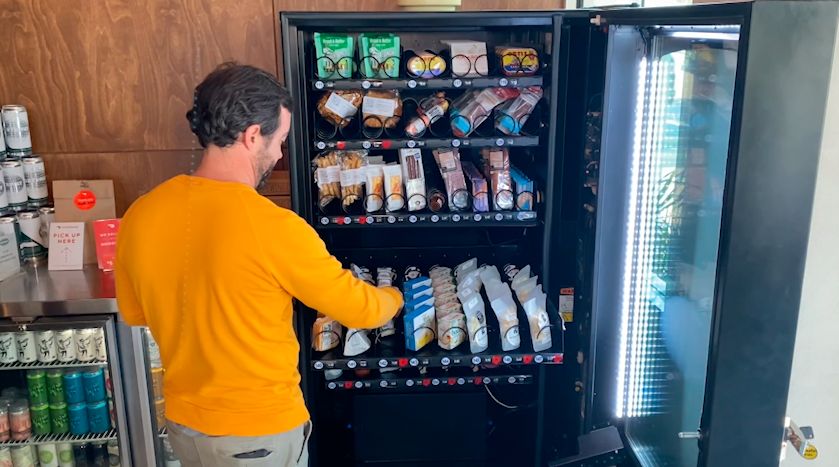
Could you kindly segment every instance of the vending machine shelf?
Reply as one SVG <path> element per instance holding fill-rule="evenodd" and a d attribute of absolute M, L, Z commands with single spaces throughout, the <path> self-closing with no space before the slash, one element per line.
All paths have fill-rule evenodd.
<path fill-rule="evenodd" d="M 4 442 L 0 442 L 0 448 L 5 447 L 9 447 L 29 445 L 36 445 L 62 443 L 81 444 L 93 442 L 105 442 L 113 440 L 117 440 L 117 431 L 112 429 L 103 433 L 90 433 L 82 435 L 74 435 L 69 433 L 65 434 L 58 434 L 40 435 L 34 436 L 26 440 L 18 441 L 12 440 Z"/>

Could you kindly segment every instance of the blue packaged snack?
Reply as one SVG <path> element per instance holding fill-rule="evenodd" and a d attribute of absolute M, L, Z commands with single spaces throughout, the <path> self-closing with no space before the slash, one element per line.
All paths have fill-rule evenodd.
<path fill-rule="evenodd" d="M 406 302 L 410 302 L 415 300 L 419 298 L 429 296 L 433 294 L 433 288 L 430 286 L 425 286 L 409 290 L 404 293 L 404 297 Z"/>
<path fill-rule="evenodd" d="M 434 299 L 433 295 L 423 295 L 411 301 L 406 301 L 405 308 L 405 313 L 411 312 L 423 306 L 430 306 L 434 304 Z"/>
<path fill-rule="evenodd" d="M 511 167 L 511 177 L 515 185 L 516 199 L 516 210 L 527 211 L 533 210 L 533 202 L 535 190 L 534 182 L 516 167 Z"/>
<path fill-rule="evenodd" d="M 415 351 L 419 350 L 435 339 L 436 322 L 435 315 L 435 307 L 426 305 L 418 308 L 411 312 L 405 314 L 404 318 L 406 345 L 406 349 Z"/>
<path fill-rule="evenodd" d="M 407 293 L 409 291 L 425 286 L 431 286 L 432 282 L 430 278 L 425 276 L 420 276 L 413 279 L 407 280 L 403 285 L 403 291 Z"/>

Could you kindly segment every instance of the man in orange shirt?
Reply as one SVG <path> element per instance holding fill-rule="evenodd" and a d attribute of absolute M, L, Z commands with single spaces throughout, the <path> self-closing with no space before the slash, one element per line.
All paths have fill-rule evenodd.
<path fill-rule="evenodd" d="M 186 116 L 204 151 L 202 162 L 193 175 L 175 176 L 135 202 L 123 217 L 117 245 L 116 282 L 119 310 L 127 324 L 148 326 L 159 345 L 165 372 L 164 393 L 171 444 L 184 466 L 307 466 L 307 445 L 311 427 L 299 383 L 298 360 L 299 346 L 292 324 L 292 298 L 353 328 L 376 328 L 391 319 L 403 304 L 397 289 L 373 287 L 353 277 L 327 250 L 315 231 L 302 219 L 259 195 L 255 189 L 266 179 L 282 155 L 281 146 L 290 131 L 291 101 L 288 93 L 269 73 L 247 66 L 226 63 L 206 77 L 196 89 L 193 109 Z"/>

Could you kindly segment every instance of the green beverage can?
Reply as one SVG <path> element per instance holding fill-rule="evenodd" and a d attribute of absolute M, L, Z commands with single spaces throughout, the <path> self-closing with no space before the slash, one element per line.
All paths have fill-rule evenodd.
<path fill-rule="evenodd" d="M 32 406 L 45 405 L 48 403 L 46 376 L 45 372 L 42 370 L 29 370 L 26 375 L 30 402 Z"/>
<path fill-rule="evenodd" d="M 57 434 L 63 434 L 69 432 L 69 421 L 68 408 L 66 403 L 63 402 L 55 404 L 50 404 L 49 409 L 50 417 L 51 421 L 52 433 Z"/>
<path fill-rule="evenodd" d="M 64 387 L 63 380 L 63 371 L 55 369 L 57 370 L 51 370 L 46 373 L 46 380 L 48 399 L 50 404 L 65 403 Z"/>
<path fill-rule="evenodd" d="M 40 404 L 30 406 L 30 414 L 33 434 L 38 435 L 43 435 L 50 434 L 51 430 L 50 410 L 48 404 Z"/>

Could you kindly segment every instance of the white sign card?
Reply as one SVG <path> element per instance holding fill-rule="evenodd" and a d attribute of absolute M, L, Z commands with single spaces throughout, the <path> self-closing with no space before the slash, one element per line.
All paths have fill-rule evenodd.
<path fill-rule="evenodd" d="M 20 266 L 18 240 L 14 235 L 10 235 L 7 233 L 0 233 L 0 280 L 4 280 L 12 276 L 20 271 Z"/>
<path fill-rule="evenodd" d="M 52 222 L 50 225 L 48 267 L 49 270 L 79 270 L 83 269 L 83 259 L 85 222 Z"/>

